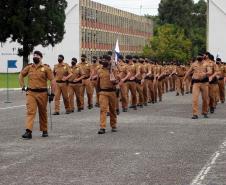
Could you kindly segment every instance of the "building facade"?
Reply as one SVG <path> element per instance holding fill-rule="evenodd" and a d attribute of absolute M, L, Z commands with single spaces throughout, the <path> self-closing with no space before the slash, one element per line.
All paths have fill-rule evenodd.
<path fill-rule="evenodd" d="M 89 0 L 67 0 L 68 6 L 65 12 L 66 13 L 65 28 L 65 33 L 64 38 L 61 43 L 56 45 L 53 47 L 49 46 L 44 48 L 42 46 L 38 46 L 34 49 L 40 50 L 44 55 L 43 62 L 48 64 L 53 67 L 53 65 L 57 63 L 57 56 L 62 53 L 65 57 L 65 62 L 70 63 L 72 57 L 80 58 L 80 55 L 83 53 L 87 55 L 89 59 L 94 55 L 99 56 L 110 50 L 114 51 L 116 40 L 119 39 L 119 47 L 122 54 L 140 53 L 148 39 L 153 35 L 153 24 L 150 19 L 127 12 Z M 0 72 L 7 72 L 7 60 L 16 60 L 18 69 L 10 69 L 10 72 L 17 72 L 21 70 L 22 66 L 22 58 L 17 55 L 17 51 L 21 46 L 16 43 L 7 42 L 2 44 L 0 48 Z M 30 57 L 30 61 L 32 61 L 32 54 Z"/>
<path fill-rule="evenodd" d="M 153 32 L 153 24 L 151 20 L 144 17 L 140 16 L 127 12 L 108 6 L 93 1 L 87 0 L 80 0 L 81 38 L 81 52 L 87 54 L 88 56 L 92 55 L 96 55 L 98 56 L 109 50 L 114 50 L 115 44 L 117 39 L 119 40 L 119 44 L 120 50 L 123 54 L 134 53 L 140 53 L 147 41 L 152 36 Z"/>

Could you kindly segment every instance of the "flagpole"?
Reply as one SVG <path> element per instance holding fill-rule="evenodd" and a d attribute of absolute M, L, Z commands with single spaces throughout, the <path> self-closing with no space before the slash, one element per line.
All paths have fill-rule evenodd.
<path fill-rule="evenodd" d="M 8 69 L 8 62 L 7 65 L 7 77 L 6 82 L 7 80 L 7 86 L 6 93 L 7 99 L 5 103 L 11 103 L 9 99 L 9 79 L 8 75 L 9 69 L 8 71 L 9 67 Z"/>

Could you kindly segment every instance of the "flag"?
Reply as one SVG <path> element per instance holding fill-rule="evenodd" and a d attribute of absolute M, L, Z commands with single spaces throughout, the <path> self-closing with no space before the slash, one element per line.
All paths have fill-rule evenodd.
<path fill-rule="evenodd" d="M 8 68 L 17 68 L 16 64 L 17 60 L 8 60 Z"/>
<path fill-rule="evenodd" d="M 118 60 L 119 55 L 120 57 L 120 52 L 118 39 L 117 38 L 115 49 L 115 61 L 117 64 Z"/>

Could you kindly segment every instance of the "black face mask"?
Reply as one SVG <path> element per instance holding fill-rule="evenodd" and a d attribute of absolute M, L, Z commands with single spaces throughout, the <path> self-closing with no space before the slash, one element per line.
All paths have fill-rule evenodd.
<path fill-rule="evenodd" d="M 36 57 L 33 57 L 33 61 L 36 65 L 37 64 L 40 62 L 40 59 Z"/>
<path fill-rule="evenodd" d="M 85 62 L 85 58 L 81 58 L 81 61 L 84 62 Z"/>
<path fill-rule="evenodd" d="M 109 64 L 108 62 L 102 62 L 103 67 L 106 68 L 110 65 Z"/>
<path fill-rule="evenodd" d="M 60 63 L 64 62 L 63 61 L 63 59 L 59 58 L 58 61 Z"/>
<path fill-rule="evenodd" d="M 71 65 L 74 66 L 76 65 L 76 62 L 72 61 L 74 62 L 71 62 Z"/>

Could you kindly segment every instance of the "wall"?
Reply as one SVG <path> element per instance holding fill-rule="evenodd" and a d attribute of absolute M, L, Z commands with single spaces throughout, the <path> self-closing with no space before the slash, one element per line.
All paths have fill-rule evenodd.
<path fill-rule="evenodd" d="M 209 15 L 208 36 L 208 50 L 216 56 L 219 55 L 219 56 L 222 60 L 226 62 L 226 38 L 225 33 L 226 35 L 226 1 L 224 0 L 209 0 Z"/>

